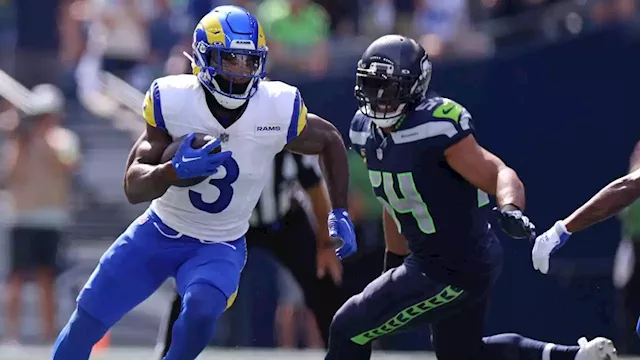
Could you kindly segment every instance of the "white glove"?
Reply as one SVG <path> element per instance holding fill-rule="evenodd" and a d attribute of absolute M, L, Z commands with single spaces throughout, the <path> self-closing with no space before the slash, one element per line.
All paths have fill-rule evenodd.
<path fill-rule="evenodd" d="M 566 243 L 571 234 L 571 233 L 567 231 L 566 227 L 562 221 L 557 221 L 554 226 L 536 238 L 534 246 L 532 250 L 532 260 L 534 269 L 539 270 L 542 274 L 547 274 L 549 267 L 549 263 L 550 255 L 552 254 Z"/>

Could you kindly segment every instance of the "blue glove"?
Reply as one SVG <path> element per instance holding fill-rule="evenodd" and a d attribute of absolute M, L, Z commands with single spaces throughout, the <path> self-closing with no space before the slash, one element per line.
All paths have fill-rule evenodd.
<path fill-rule="evenodd" d="M 212 153 L 216 148 L 220 146 L 220 139 L 215 138 L 208 142 L 200 148 L 196 149 L 192 148 L 192 143 L 195 137 L 195 133 L 191 133 L 183 139 L 171 162 L 177 174 L 180 179 L 186 179 L 212 175 L 217 173 L 218 169 L 233 153 L 228 151 Z"/>
<path fill-rule="evenodd" d="M 640 335 L 640 318 L 639 316 L 638 321 L 636 327 L 636 332 L 638 335 L 639 337 Z"/>
<path fill-rule="evenodd" d="M 344 209 L 334 209 L 329 213 L 328 220 L 328 226 L 330 238 L 336 249 L 336 254 L 339 259 L 343 259 L 352 255 L 357 251 L 357 246 L 354 229 L 353 225 L 346 210 Z"/>
<path fill-rule="evenodd" d="M 554 226 L 541 235 L 536 238 L 532 251 L 532 261 L 534 269 L 539 270 L 542 274 L 547 274 L 549 267 L 549 260 L 551 255 L 566 243 L 572 233 L 567 231 L 566 227 L 562 221 L 557 221 Z"/>
<path fill-rule="evenodd" d="M 501 227 L 504 232 L 511 237 L 517 239 L 531 239 L 535 238 L 535 225 L 530 222 L 529 218 L 521 213 L 523 212 L 513 205 L 504 205 L 499 209 L 494 207 L 493 211 L 498 215 L 498 220 Z"/>

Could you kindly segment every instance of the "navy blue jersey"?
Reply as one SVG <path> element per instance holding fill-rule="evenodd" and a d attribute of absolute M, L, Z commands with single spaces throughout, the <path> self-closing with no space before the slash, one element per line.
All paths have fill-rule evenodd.
<path fill-rule="evenodd" d="M 369 170 L 369 176 L 375 194 L 395 220 L 398 228 L 408 241 L 412 254 L 409 260 L 418 263 L 436 277 L 457 277 L 490 272 L 494 268 L 495 258 L 488 249 L 495 241 L 488 223 L 488 195 L 473 186 L 449 166 L 445 158 L 445 150 L 466 137 L 475 134 L 471 116 L 466 109 L 452 100 L 440 97 L 430 97 L 406 116 L 389 135 L 385 135 L 361 112 L 356 113 L 351 123 L 350 136 L 353 148 L 363 156 Z"/>

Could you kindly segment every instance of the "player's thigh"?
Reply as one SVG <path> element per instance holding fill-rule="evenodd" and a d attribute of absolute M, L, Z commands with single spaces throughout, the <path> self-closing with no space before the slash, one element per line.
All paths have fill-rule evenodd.
<path fill-rule="evenodd" d="M 436 321 L 431 324 L 432 336 L 432 341 L 438 360 L 463 360 L 477 358 L 479 352 L 482 345 L 482 339 L 486 317 L 488 304 L 488 294 L 481 292 L 470 293 L 464 305 L 451 314 Z"/>
<path fill-rule="evenodd" d="M 208 284 L 217 288 L 227 297 L 227 309 L 231 306 L 235 300 L 237 293 L 241 273 L 246 261 L 247 255 L 246 242 L 244 238 L 230 242 L 211 244 L 203 244 L 199 246 L 194 256 L 188 259 L 177 269 L 176 280 L 177 289 L 180 295 L 184 296 L 186 290 L 191 284 L 200 283 Z"/>
<path fill-rule="evenodd" d="M 78 296 L 78 305 L 108 326 L 112 325 L 133 308 L 149 296 L 172 274 L 174 267 L 166 261 L 161 252 L 159 244 L 163 239 L 152 221 L 145 220 L 144 222 L 135 221 L 108 249 L 103 255 L 94 271 Z"/>
<path fill-rule="evenodd" d="M 331 328 L 332 334 L 350 338 L 353 342 L 363 345 L 381 336 L 423 324 L 433 322 L 451 312 L 464 303 L 467 296 L 465 291 L 450 285 L 442 284 L 433 281 L 420 271 L 404 265 L 386 272 L 371 283 L 359 294 L 352 297 L 339 309 L 334 318 Z"/>

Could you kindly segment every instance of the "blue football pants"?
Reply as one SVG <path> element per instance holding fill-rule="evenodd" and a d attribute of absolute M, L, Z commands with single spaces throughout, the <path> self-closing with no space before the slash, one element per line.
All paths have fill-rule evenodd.
<path fill-rule="evenodd" d="M 237 291 L 241 272 L 246 260 L 246 243 L 244 237 L 234 241 L 223 243 L 205 243 L 177 232 L 163 223 L 150 209 L 145 214 L 134 221 L 103 255 L 94 271 L 77 298 L 77 308 L 56 342 L 53 359 L 76 360 L 87 360 L 92 347 L 117 321 L 152 294 L 169 277 L 175 277 L 178 291 L 185 301 L 175 331 L 190 334 L 190 341 L 177 341 L 176 350 L 167 354 L 166 360 L 193 360 L 212 338 L 215 320 L 221 313 L 233 304 Z M 193 336 L 202 338 L 195 342 Z M 173 333 L 180 339 L 182 334 Z"/>

